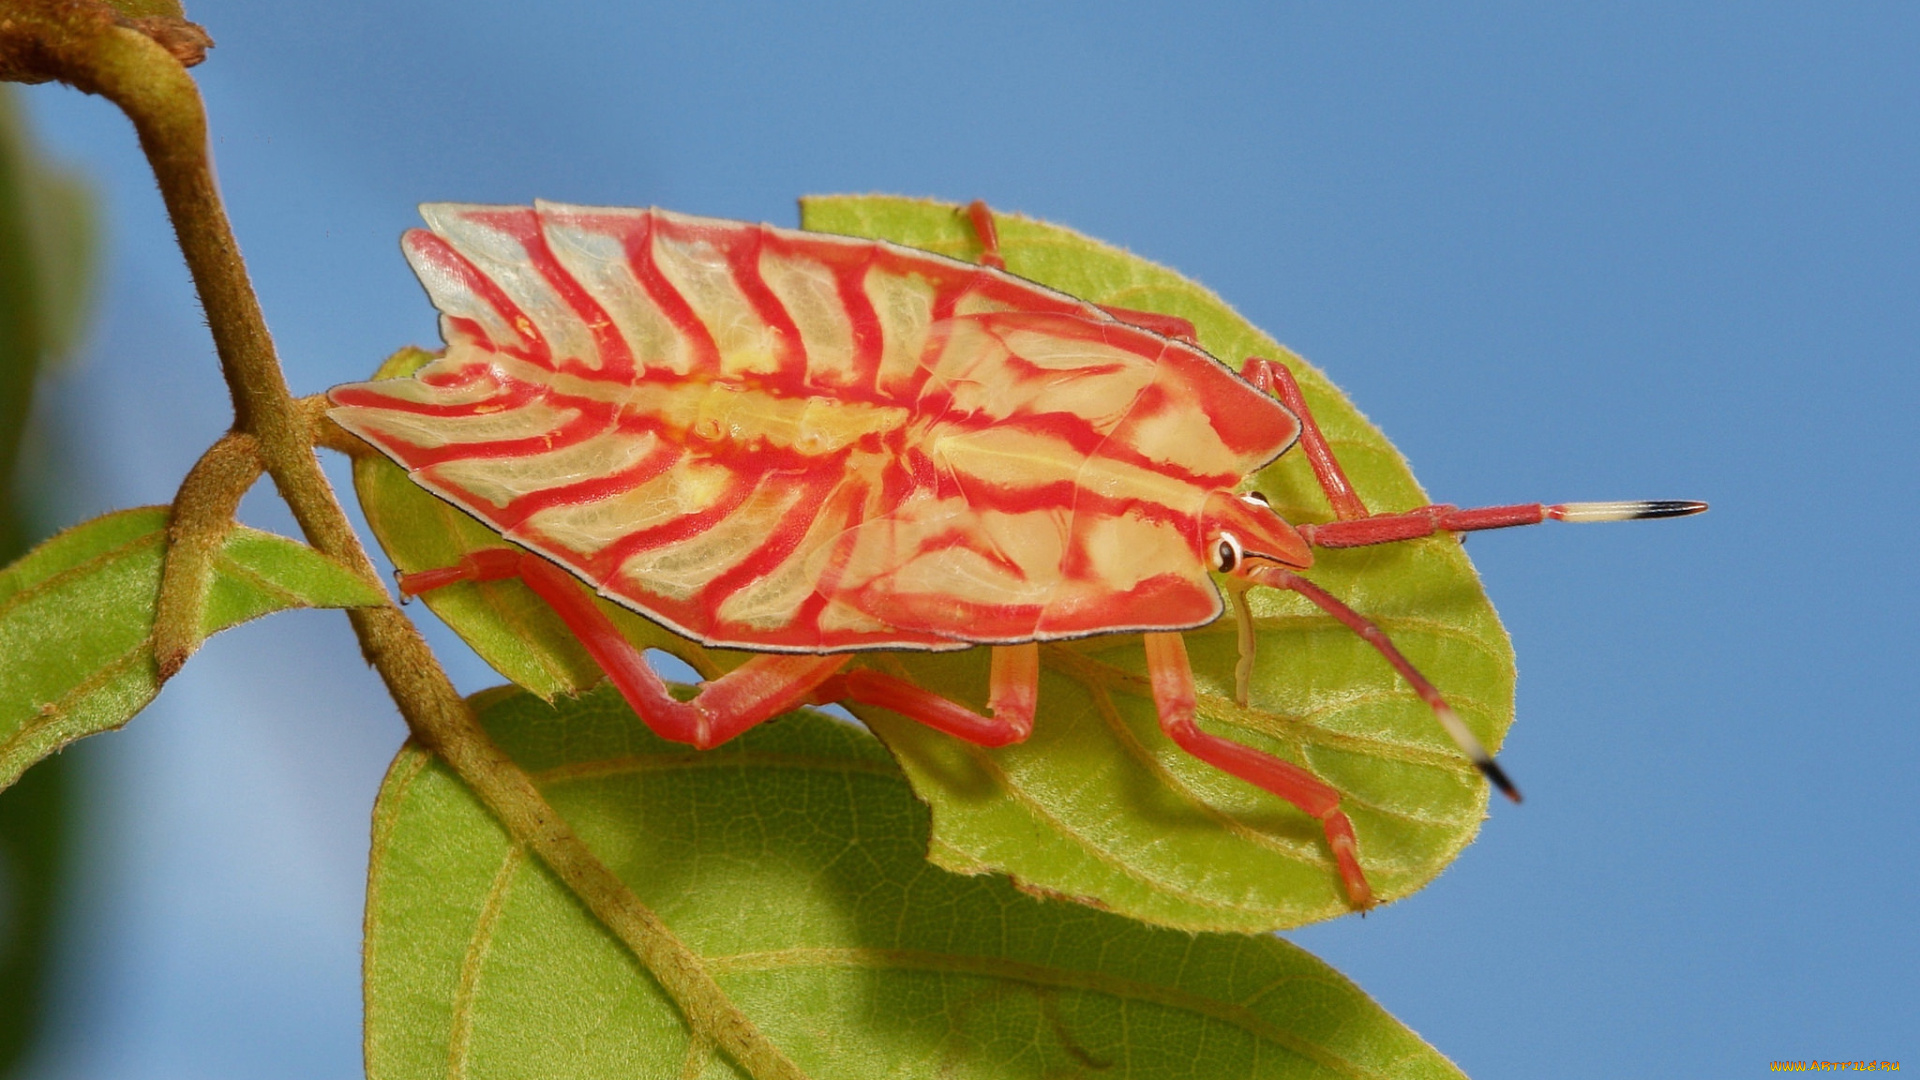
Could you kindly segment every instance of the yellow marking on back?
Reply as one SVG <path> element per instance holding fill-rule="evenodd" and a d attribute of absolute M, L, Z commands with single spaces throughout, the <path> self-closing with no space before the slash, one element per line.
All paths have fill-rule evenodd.
<path fill-rule="evenodd" d="M 628 412 L 660 420 L 669 430 L 686 430 L 698 441 L 787 449 L 811 456 L 829 455 L 870 435 L 885 435 L 906 425 L 911 411 L 900 406 L 880 406 L 820 396 L 792 398 L 721 382 L 688 382 L 672 384 L 650 383 L 634 387 Z"/>
<path fill-rule="evenodd" d="M 794 322 L 800 334 L 807 361 L 809 383 L 832 389 L 856 384 L 855 353 L 852 327 L 838 296 L 838 283 L 830 269 L 814 260 L 780 256 L 764 251 L 758 260 L 761 277 Z"/>
<path fill-rule="evenodd" d="M 921 363 L 936 293 L 931 283 L 919 275 L 901 275 L 870 270 L 865 279 L 866 292 L 882 328 L 883 349 L 875 381 L 877 390 L 889 395 L 900 395 L 907 390 Z"/>
<path fill-rule="evenodd" d="M 660 441 L 652 432 L 606 432 L 557 450 L 508 458 L 462 458 L 427 466 L 418 472 L 438 487 L 459 489 L 496 507 L 504 507 L 515 499 L 533 493 L 593 480 L 628 469 L 654 451 Z"/>
<path fill-rule="evenodd" d="M 411 414 L 400 410 L 361 406 L 342 406 L 333 410 L 337 419 L 363 435 L 378 439 L 387 439 L 425 449 L 437 449 L 445 446 L 515 440 L 538 437 L 552 438 L 554 433 L 579 415 L 578 411 L 537 402 L 520 408 L 478 416 L 442 416 Z"/>
<path fill-rule="evenodd" d="M 713 339 L 724 374 L 771 373 L 779 368 L 778 352 L 779 332 L 763 321 L 739 289 L 725 254 L 705 239 L 684 240 L 656 230 L 652 252 L 657 270 L 676 288 Z M 662 214 L 668 221 L 674 216 Z"/>
<path fill-rule="evenodd" d="M 702 511 L 718 500 L 735 480 L 729 469 L 696 461 L 683 461 L 636 488 L 596 501 L 541 509 L 507 534 L 510 539 L 523 540 L 580 556 L 589 556 L 635 532 L 661 525 Z"/>
<path fill-rule="evenodd" d="M 555 257 L 610 317 L 632 353 L 636 368 L 685 376 L 692 368 L 692 350 L 685 338 L 662 313 L 634 275 L 621 237 L 580 227 L 567 216 L 549 213 L 543 216 L 543 227 Z M 616 216 L 638 216 L 643 211 L 593 211 Z"/>
<path fill-rule="evenodd" d="M 766 484 L 757 488 L 739 507 L 707 529 L 684 540 L 629 556 L 616 571 L 609 585 L 629 594 L 653 594 L 684 601 L 699 593 L 719 575 L 755 553 L 807 490 L 798 484 Z"/>

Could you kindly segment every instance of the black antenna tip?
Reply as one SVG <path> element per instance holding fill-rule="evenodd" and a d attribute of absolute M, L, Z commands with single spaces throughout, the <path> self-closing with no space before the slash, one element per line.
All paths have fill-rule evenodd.
<path fill-rule="evenodd" d="M 1510 800 L 1517 804 L 1523 801 L 1522 796 L 1497 762 L 1490 758 L 1476 763 L 1488 780 Z"/>
<path fill-rule="evenodd" d="M 1579 502 L 1559 504 L 1546 508 L 1546 517 L 1568 522 L 1607 522 L 1691 516 L 1706 511 L 1708 503 L 1689 500 L 1637 500 L 1610 502 Z"/>
<path fill-rule="evenodd" d="M 1707 502 L 1684 500 L 1649 500 L 1641 503 L 1639 512 L 1636 516 L 1640 519 L 1664 518 L 1689 516 L 1705 512 L 1709 508 Z"/>

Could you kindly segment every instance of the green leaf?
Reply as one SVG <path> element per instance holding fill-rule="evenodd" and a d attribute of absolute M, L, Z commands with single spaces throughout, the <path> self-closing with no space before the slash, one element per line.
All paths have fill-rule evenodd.
<path fill-rule="evenodd" d="M 1146 921 L 1192 930 L 1264 931 L 1349 913 L 1319 823 L 1287 804 L 1189 757 L 1162 734 L 1146 687 L 1140 638 L 1121 635 L 1047 646 L 1036 731 L 1024 745 L 986 751 L 877 709 L 854 710 L 885 740 L 934 814 L 930 858 L 962 873 L 1004 872 L 1030 891 L 1074 898 Z M 1205 728 L 1305 765 L 1340 790 L 1359 837 L 1361 861 L 1381 901 L 1401 898 L 1428 883 L 1472 840 L 1485 813 L 1486 788 L 1418 699 L 1371 647 L 1295 595 L 1256 590 L 1251 597 L 1260 644 L 1249 709 L 1231 700 L 1235 650 L 1232 618 L 1187 635 Z M 1057 226 L 1007 216 L 998 220 L 1002 250 L 1012 271 L 1096 302 L 1188 317 L 1208 351 L 1236 362 L 1254 354 L 1287 362 L 1357 489 L 1375 511 L 1405 510 L 1428 502 L 1403 459 L 1318 371 L 1249 325 L 1211 293 L 1174 272 Z M 1310 576 L 1382 626 L 1449 699 L 1487 746 L 1497 748 L 1512 718 L 1514 667 L 1510 645 L 1458 541 L 1435 538 L 1378 548 L 1323 552 Z M 456 586 L 427 595 L 428 604 L 505 676 L 545 697 L 593 684 L 599 675 L 559 622 L 518 581 Z M 397 566 L 409 571 L 451 565 L 468 549 L 506 544 L 498 535 L 407 481 L 403 472 L 376 455 L 356 464 L 356 481 L 368 518 Z M 888 239 L 968 259 L 980 250 L 965 217 L 951 204 L 868 196 L 803 199 L 803 225 L 818 230 Z M 875 653 L 861 659 L 977 709 L 985 708 L 988 650 L 945 654 Z M 1329 521 L 1333 515 L 1302 456 L 1293 452 L 1249 481 L 1294 522 Z M 603 601 L 632 641 L 679 655 L 706 676 L 733 666 L 746 654 L 709 651 Z M 405 374 L 427 358 L 415 349 L 389 360 L 379 377 Z"/>
<path fill-rule="evenodd" d="M 32 763 L 84 736 L 119 727 L 148 703 L 160 689 L 151 638 L 166 542 L 167 508 L 149 507 L 113 513 L 58 534 L 0 573 L 0 712 L 0 789 L 8 786 Z M 297 542 L 237 525 L 225 541 L 201 620 L 203 636 L 271 612 L 294 607 L 346 607 L 385 603 L 384 594 L 329 558 Z"/>
<path fill-rule="evenodd" d="M 581 836 L 707 965 L 729 997 L 811 1077 L 1042 1077 L 1098 1073 L 1200 1077 L 1459 1077 L 1458 1071 L 1344 978 L 1298 948 L 1272 937 L 1194 935 L 1148 927 L 1093 909 L 1021 896 L 1002 879 L 953 877 L 923 862 L 928 816 L 877 744 L 848 725 L 802 710 L 705 754 L 655 738 L 607 689 L 553 706 L 505 689 L 476 697 L 484 725 Z M 369 1074 L 396 1080 L 445 1076 L 648 1077 L 742 1076 L 729 1062 L 690 1042 L 684 1020 L 617 940 L 607 933 L 430 753 L 410 745 L 394 761 L 376 806 L 365 943 L 366 1051 Z"/>

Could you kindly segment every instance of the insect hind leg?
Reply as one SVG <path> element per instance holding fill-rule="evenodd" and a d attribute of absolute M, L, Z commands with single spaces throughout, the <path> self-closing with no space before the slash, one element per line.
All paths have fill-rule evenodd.
<path fill-rule="evenodd" d="M 553 609 L 644 722 L 661 737 L 707 749 L 727 741 L 746 730 L 804 703 L 820 684 L 833 676 L 851 658 L 845 655 L 795 654 L 762 654 L 702 686 L 692 701 L 677 701 L 640 651 L 621 634 L 580 582 L 550 562 L 532 554 L 503 549 L 490 549 L 468 555 L 452 567 L 404 575 L 400 583 L 403 594 L 411 595 L 459 582 L 519 578 Z"/>
<path fill-rule="evenodd" d="M 1108 305 L 1096 305 L 1120 322 L 1146 329 L 1163 336 L 1197 345 L 1196 331 L 1191 321 L 1180 317 Z M 1000 250 L 997 228 L 990 209 L 983 200 L 975 199 L 964 210 L 982 250 L 977 260 L 983 265 L 995 269 L 1004 270 L 1007 266 Z"/>
<path fill-rule="evenodd" d="M 997 231 L 991 212 L 984 200 L 976 199 L 969 204 L 965 211 L 982 250 L 978 260 L 981 264 L 996 269 L 1005 269 L 1005 262 L 1000 252 Z"/>
<path fill-rule="evenodd" d="M 1341 809 L 1339 792 L 1299 765 L 1201 730 L 1195 724 L 1196 697 L 1191 669 L 1182 635 L 1170 631 L 1144 634 L 1151 687 L 1162 729 L 1180 747 L 1203 761 L 1284 800 L 1320 821 L 1351 905 L 1363 912 L 1374 905 L 1373 893 L 1358 860 L 1357 842 L 1351 821 Z"/>

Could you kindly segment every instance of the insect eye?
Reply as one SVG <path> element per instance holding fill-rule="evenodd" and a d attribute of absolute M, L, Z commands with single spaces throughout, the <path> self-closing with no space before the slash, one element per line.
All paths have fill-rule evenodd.
<path fill-rule="evenodd" d="M 1249 491 L 1241 495 L 1242 500 L 1249 503 L 1257 504 L 1263 507 L 1270 507 L 1270 503 L 1267 497 L 1262 493 L 1258 491 Z"/>
<path fill-rule="evenodd" d="M 1216 543 L 1214 554 L 1214 568 L 1221 572 L 1231 572 L 1241 560 L 1243 553 L 1242 547 L 1236 536 L 1231 533 L 1222 533 Z"/>

